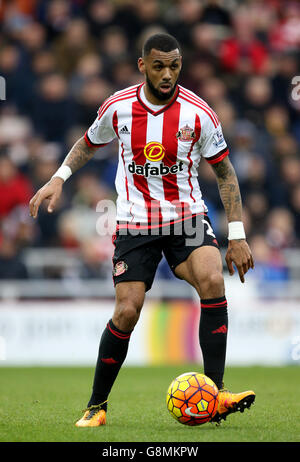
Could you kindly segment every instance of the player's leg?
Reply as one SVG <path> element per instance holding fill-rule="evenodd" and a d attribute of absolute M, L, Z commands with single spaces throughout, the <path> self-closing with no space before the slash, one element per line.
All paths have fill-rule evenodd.
<path fill-rule="evenodd" d="M 139 318 L 141 310 L 142 309 L 145 297 L 146 287 L 145 283 L 141 281 L 133 281 L 125 282 L 125 281 L 116 285 L 116 301 L 115 308 L 112 319 L 114 325 L 119 331 L 131 332 L 134 328 Z"/>
<path fill-rule="evenodd" d="M 108 322 L 102 334 L 100 342 L 98 356 L 95 370 L 92 393 L 84 416 L 75 424 L 78 426 L 98 426 L 106 423 L 107 402 L 109 394 L 127 354 L 130 337 L 133 330 L 139 318 L 144 301 L 146 287 L 144 282 L 138 281 L 131 281 L 129 282 L 121 282 L 116 285 L 116 298 L 115 309 L 112 318 Z"/>
<path fill-rule="evenodd" d="M 115 309 L 111 320 L 109 320 L 100 340 L 99 350 L 94 377 L 93 390 L 88 406 L 95 405 L 106 401 L 122 365 L 126 358 L 131 334 L 138 320 L 144 302 L 145 292 L 145 284 L 139 281 L 133 282 L 123 282 L 116 285 L 116 298 Z"/>
<path fill-rule="evenodd" d="M 223 388 L 223 378 L 225 366 L 228 322 L 227 307 L 222 270 L 222 264 L 220 252 L 217 248 L 210 246 L 204 246 L 192 251 L 187 260 L 176 267 L 175 272 L 180 278 L 184 279 L 192 285 L 197 291 L 201 299 L 201 310 L 199 330 L 199 339 L 203 357 L 204 369 L 204 373 L 214 381 L 220 390 L 218 411 L 213 420 L 218 423 L 223 419 L 225 420 L 228 414 L 239 411 L 243 412 L 245 408 L 249 408 L 253 403 L 255 399 L 255 393 L 251 390 L 239 393 L 232 393 Z"/>
<path fill-rule="evenodd" d="M 222 271 L 222 262 L 220 253 L 218 248 L 211 246 L 204 246 L 193 250 L 187 259 L 176 267 L 175 272 L 177 276 L 191 284 L 197 291 L 201 300 L 201 310 L 199 330 L 199 339 L 203 357 L 204 369 L 204 373 L 212 379 L 220 389 L 222 385 L 225 365 L 228 323 L 227 304 L 225 294 L 224 281 Z"/>
<path fill-rule="evenodd" d="M 113 259 L 114 266 L 113 273 L 116 295 L 115 309 L 112 318 L 108 322 L 100 340 L 99 351 L 96 365 L 92 392 L 85 415 L 75 424 L 79 426 L 98 426 L 106 423 L 107 401 L 109 394 L 127 354 L 131 334 L 139 318 L 144 301 L 146 291 L 151 288 L 157 267 L 162 255 L 160 246 L 147 236 L 131 238 L 127 236 L 118 236 L 115 242 L 115 251 Z"/>

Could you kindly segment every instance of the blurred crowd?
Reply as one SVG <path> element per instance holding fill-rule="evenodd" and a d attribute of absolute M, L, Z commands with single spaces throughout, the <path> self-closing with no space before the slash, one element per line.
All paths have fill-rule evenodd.
<path fill-rule="evenodd" d="M 142 81 L 136 65 L 145 38 L 156 32 L 164 31 L 175 35 L 183 49 L 183 68 L 180 83 L 195 92 L 210 104 L 218 115 L 230 150 L 230 158 L 237 172 L 242 193 L 246 231 L 256 262 L 256 277 L 265 280 L 284 280 L 289 277 L 284 249 L 300 247 L 300 93 L 293 78 L 300 76 L 299 61 L 300 39 L 300 4 L 296 1 L 263 0 L 32 0 L 1 0 L 0 7 L 0 75 L 6 80 L 5 97 L 0 102 L 0 279 L 30 277 L 23 256 L 27 249 L 59 248 L 78 253 L 81 263 L 70 277 L 61 270 L 54 277 L 103 278 L 111 277 L 110 263 L 113 250 L 110 236 L 99 236 L 96 230 L 96 204 L 103 199 L 115 199 L 114 179 L 117 161 L 117 145 L 113 143 L 102 148 L 81 171 L 70 178 L 64 187 L 63 196 L 54 213 L 49 215 L 43 206 L 36 221 L 29 217 L 28 202 L 36 190 L 49 180 L 77 139 L 81 137 L 92 122 L 101 103 L 113 92 Z M 214 175 L 210 165 L 203 161 L 200 165 L 199 180 L 220 245 L 226 246 L 227 226 Z M 159 277 L 172 277 L 163 260 L 159 270 Z"/>

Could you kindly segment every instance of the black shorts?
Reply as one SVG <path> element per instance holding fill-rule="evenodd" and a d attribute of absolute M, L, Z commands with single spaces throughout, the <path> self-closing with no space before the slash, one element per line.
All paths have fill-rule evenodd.
<path fill-rule="evenodd" d="M 213 232 L 209 218 L 205 213 L 200 215 L 194 216 L 179 223 L 170 225 L 166 228 L 162 227 L 150 233 L 148 230 L 139 232 L 136 229 L 133 234 L 127 230 L 119 230 L 113 237 L 113 241 L 115 248 L 113 259 L 113 277 L 114 285 L 120 282 L 129 281 L 144 281 L 147 292 L 152 286 L 156 271 L 159 263 L 164 255 L 171 269 L 176 277 L 175 270 L 177 266 L 188 258 L 192 251 L 200 247 L 209 245 L 219 248 L 217 240 Z"/>

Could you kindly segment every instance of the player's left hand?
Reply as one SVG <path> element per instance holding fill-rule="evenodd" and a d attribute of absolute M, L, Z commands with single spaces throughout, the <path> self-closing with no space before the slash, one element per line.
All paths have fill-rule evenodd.
<path fill-rule="evenodd" d="M 254 261 L 252 256 L 251 251 L 245 239 L 241 239 L 239 240 L 229 240 L 228 250 L 225 258 L 230 275 L 234 275 L 235 271 L 233 266 L 233 262 L 234 263 L 238 271 L 241 282 L 244 284 L 245 280 L 244 276 L 250 268 L 254 269 Z"/>

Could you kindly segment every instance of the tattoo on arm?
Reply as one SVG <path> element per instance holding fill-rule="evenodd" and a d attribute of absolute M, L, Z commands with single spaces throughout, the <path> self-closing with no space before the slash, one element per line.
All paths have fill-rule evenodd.
<path fill-rule="evenodd" d="M 97 150 L 97 147 L 93 148 L 89 147 L 85 141 L 83 137 L 76 142 L 64 160 L 63 165 L 69 166 L 73 173 L 85 165 L 93 156 Z"/>
<path fill-rule="evenodd" d="M 216 175 L 221 199 L 224 207 L 228 222 L 235 221 L 242 221 L 242 204 L 239 185 L 234 168 L 231 163 L 227 157 L 220 162 L 212 165 Z"/>

